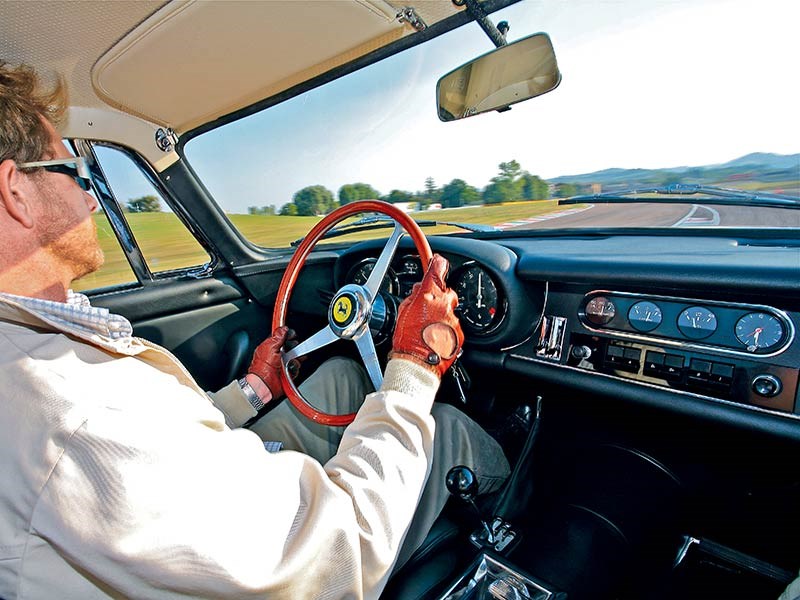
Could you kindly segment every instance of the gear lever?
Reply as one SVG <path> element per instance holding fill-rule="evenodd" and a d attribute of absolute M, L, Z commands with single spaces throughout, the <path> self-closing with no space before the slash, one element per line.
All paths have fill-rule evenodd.
<path fill-rule="evenodd" d="M 470 468 L 463 465 L 459 465 L 450 469 L 446 477 L 446 486 L 449 492 L 472 506 L 476 513 L 484 531 L 477 530 L 471 534 L 470 540 L 478 548 L 490 547 L 496 551 L 501 552 L 510 547 L 513 542 L 518 539 L 517 533 L 512 529 L 510 524 L 501 517 L 496 516 L 490 526 L 481 514 L 474 499 L 478 493 L 479 487 L 476 475 Z"/>
<path fill-rule="evenodd" d="M 495 539 L 494 533 L 482 516 L 475 502 L 474 497 L 478 494 L 479 486 L 477 478 L 474 472 L 468 467 L 463 465 L 453 467 L 449 470 L 446 476 L 446 486 L 450 494 L 456 496 L 471 505 L 475 511 L 482 525 L 486 532 L 487 539 L 486 540 L 489 545 L 494 545 Z"/>

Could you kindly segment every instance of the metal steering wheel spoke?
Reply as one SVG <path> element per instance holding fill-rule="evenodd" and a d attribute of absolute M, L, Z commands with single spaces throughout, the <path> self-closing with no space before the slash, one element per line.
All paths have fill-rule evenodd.
<path fill-rule="evenodd" d="M 325 327 L 308 338 L 287 352 L 282 353 L 282 359 L 285 365 L 292 360 L 308 354 L 312 352 L 328 345 L 339 339 L 328 324 Z"/>
<path fill-rule="evenodd" d="M 367 290 L 370 302 L 374 301 L 377 295 L 384 278 L 401 239 L 404 233 L 404 228 L 396 221 L 394 229 L 379 257 L 374 265 L 371 273 L 363 287 Z"/>
<path fill-rule="evenodd" d="M 369 329 L 366 325 L 354 340 L 365 367 L 375 390 L 379 390 L 382 384 L 383 379 L 380 365 L 372 337 Z"/>

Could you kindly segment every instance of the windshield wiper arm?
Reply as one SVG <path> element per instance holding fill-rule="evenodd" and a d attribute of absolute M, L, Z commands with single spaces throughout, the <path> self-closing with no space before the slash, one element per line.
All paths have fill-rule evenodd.
<path fill-rule="evenodd" d="M 560 205 L 577 204 L 591 202 L 622 203 L 682 203 L 687 201 L 683 198 L 653 197 L 643 197 L 639 194 L 653 194 L 667 196 L 684 196 L 703 195 L 698 199 L 708 204 L 729 205 L 749 205 L 779 208 L 800 208 L 800 198 L 785 195 L 762 192 L 749 192 L 741 190 L 694 184 L 675 184 L 667 186 L 659 186 L 596 194 L 576 196 L 558 201 Z"/>
<path fill-rule="evenodd" d="M 354 233 L 376 229 L 393 227 L 395 222 L 391 217 L 380 215 L 369 215 L 352 222 L 336 227 L 328 231 L 321 239 L 326 239 Z M 472 232 L 488 232 L 499 231 L 495 227 L 487 225 L 445 221 L 427 220 L 414 220 L 421 227 L 430 227 L 440 225 L 457 227 Z M 298 246 L 305 238 L 305 236 L 294 241 L 289 244 L 293 247 Z"/>

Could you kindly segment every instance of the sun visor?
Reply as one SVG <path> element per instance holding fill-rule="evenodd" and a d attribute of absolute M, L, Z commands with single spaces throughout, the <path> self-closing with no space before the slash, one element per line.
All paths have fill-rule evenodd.
<path fill-rule="evenodd" d="M 169 3 L 135 28 L 101 57 L 92 69 L 92 83 L 97 93 L 112 106 L 158 124 L 169 126 L 180 133 L 275 94 L 393 41 L 415 30 L 396 19 L 397 10 L 383 0 L 369 0 L 304 2 L 287 0 L 266 2 L 231 1 L 227 2 L 194 1 Z"/>

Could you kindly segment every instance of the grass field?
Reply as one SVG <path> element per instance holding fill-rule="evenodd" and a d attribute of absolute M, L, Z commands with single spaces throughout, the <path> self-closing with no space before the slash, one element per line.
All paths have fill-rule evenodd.
<path fill-rule="evenodd" d="M 205 264 L 210 258 L 173 213 L 141 213 L 126 215 L 150 268 L 155 272 Z M 411 213 L 414 218 L 494 225 L 559 210 L 556 200 L 545 200 Z M 250 241 L 264 247 L 288 247 L 290 242 L 303 236 L 320 220 L 316 217 L 264 216 L 233 214 L 228 216 L 233 224 Z M 84 290 L 132 282 L 135 278 L 105 216 L 95 215 L 100 243 L 106 255 L 106 263 L 101 270 L 75 283 L 75 290 Z M 388 236 L 390 229 L 380 229 L 331 239 L 332 244 Z M 446 226 L 424 228 L 426 234 L 452 233 L 464 230 Z"/>

